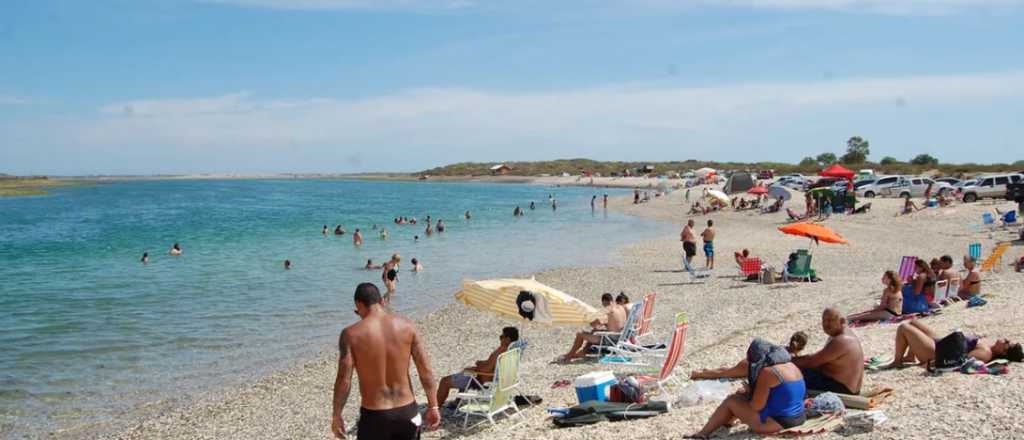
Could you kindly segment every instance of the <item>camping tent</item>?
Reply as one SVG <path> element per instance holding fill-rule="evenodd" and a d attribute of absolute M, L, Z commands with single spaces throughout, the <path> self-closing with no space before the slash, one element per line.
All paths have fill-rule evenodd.
<path fill-rule="evenodd" d="M 754 186 L 754 183 L 750 173 L 742 172 L 735 172 L 727 180 L 722 190 L 725 194 L 732 194 L 745 192 Z"/>
<path fill-rule="evenodd" d="M 843 178 L 847 180 L 852 181 L 855 175 L 854 172 L 838 164 L 834 164 L 819 173 L 820 176 L 825 177 L 834 177 Z"/>

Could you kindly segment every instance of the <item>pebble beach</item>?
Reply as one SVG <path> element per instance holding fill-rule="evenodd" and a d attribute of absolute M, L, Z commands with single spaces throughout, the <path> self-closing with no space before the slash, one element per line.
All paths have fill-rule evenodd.
<path fill-rule="evenodd" d="M 693 280 L 680 266 L 681 247 L 677 233 L 607 251 L 613 255 L 611 266 L 570 268 L 525 274 L 598 307 L 600 293 L 624 291 L 637 302 L 647 293 L 656 292 L 655 334 L 660 340 L 669 337 L 674 314 L 685 311 L 690 321 L 685 350 L 675 373 L 685 378 L 691 370 L 730 365 L 740 359 L 754 336 L 784 344 L 793 332 L 802 330 L 809 335 L 808 352 L 817 351 L 826 341 L 819 324 L 822 309 L 832 306 L 847 314 L 868 310 L 879 300 L 882 272 L 898 269 L 901 257 L 909 254 L 929 260 L 949 253 L 958 263 L 970 243 L 981 242 L 984 259 L 998 242 L 1014 240 L 1016 231 L 975 227 L 983 212 L 1016 207 L 1002 200 L 927 209 L 905 216 L 895 216 L 903 202 L 895 199 L 872 199 L 872 210 L 863 215 L 835 215 L 822 222 L 849 240 L 850 245 L 810 245 L 807 239 L 784 235 L 776 229 L 786 222 L 785 212 L 762 215 L 754 211 L 723 211 L 704 216 L 688 216 L 683 191 L 678 191 L 635 206 L 625 198 L 612 199 L 609 209 L 679 225 L 694 217 L 698 233 L 707 219 L 713 219 L 718 233 L 715 245 L 718 259 L 714 273 L 707 281 Z M 577 402 L 572 387 L 551 389 L 554 382 L 609 368 L 592 360 L 557 366 L 550 362 L 567 351 L 578 328 L 553 327 L 504 319 L 454 303 L 417 319 L 438 377 L 451 374 L 494 349 L 502 326 L 517 326 L 529 344 L 521 368 L 524 394 L 539 395 L 545 402 L 523 411 L 521 418 L 466 430 L 454 416 L 445 420 L 438 431 L 425 433 L 423 438 L 486 439 L 616 439 L 621 438 L 676 439 L 700 429 L 716 405 L 675 406 L 669 413 L 652 418 L 567 429 L 554 428 L 544 408 L 571 406 Z M 211 393 L 186 404 L 169 404 L 125 430 L 103 437 L 113 439 L 329 439 L 332 388 L 336 371 L 337 353 L 326 346 L 320 355 L 241 387 Z M 885 386 L 895 389 L 893 398 L 880 408 L 890 420 L 869 433 L 846 428 L 815 436 L 902 439 L 1015 437 L 1024 431 L 1024 365 L 1011 364 L 1009 374 L 1001 376 L 950 374 L 931 376 L 920 367 L 867 373 L 864 387 Z M 1024 244 L 1015 241 L 995 273 L 983 273 L 982 293 L 989 304 L 968 309 L 963 302 L 945 307 L 940 315 L 924 318 L 940 335 L 956 329 L 1019 341 L 1024 339 L 1023 308 L 1016 295 L 1024 285 L 1024 274 L 1015 273 L 1008 265 L 1022 254 Z M 780 268 L 791 251 L 810 246 L 819 282 L 759 284 L 739 280 L 732 252 L 746 248 L 767 263 Z M 867 356 L 891 357 L 896 326 L 880 324 L 856 328 Z M 354 427 L 359 409 L 358 392 L 353 392 L 343 416 L 347 426 Z M 727 438 L 753 437 L 741 424 L 733 428 Z M 802 212 L 801 196 L 786 204 Z M 671 390 L 674 395 L 654 397 L 674 401 L 682 387 Z M 426 401 L 414 377 L 420 404 Z M 694 263 L 703 266 L 703 256 L 699 251 Z M 349 289 L 336 293 L 350 298 Z"/>

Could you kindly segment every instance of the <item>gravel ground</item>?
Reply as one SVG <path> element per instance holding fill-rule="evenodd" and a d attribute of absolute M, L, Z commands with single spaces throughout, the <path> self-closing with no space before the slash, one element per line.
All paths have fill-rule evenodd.
<path fill-rule="evenodd" d="M 691 322 L 684 356 L 676 371 L 684 376 L 694 369 L 728 365 L 742 357 L 751 338 L 758 336 L 783 343 L 793 331 L 804 330 L 811 336 L 807 350 L 818 350 L 826 339 L 820 328 L 820 310 L 831 305 L 849 314 L 872 307 L 881 292 L 880 277 L 885 270 L 896 269 L 903 254 L 931 258 L 950 253 L 958 261 L 970 242 L 981 242 L 986 256 L 997 241 L 1011 239 L 1010 233 L 973 231 L 968 225 L 979 222 L 981 212 L 1010 204 L 987 202 L 921 211 L 909 216 L 895 217 L 900 201 L 875 199 L 871 213 L 855 216 L 835 216 L 824 223 L 851 241 L 849 246 L 823 244 L 812 248 L 813 264 L 822 282 L 761 285 L 738 281 L 731 252 L 744 248 L 779 268 L 791 250 L 808 247 L 808 240 L 781 234 L 775 229 L 784 222 L 785 213 L 764 215 L 747 212 L 725 212 L 697 218 L 699 232 L 708 217 L 716 222 L 719 263 L 712 279 L 694 284 L 679 266 L 681 247 L 675 234 L 617 250 L 613 267 L 561 269 L 535 274 L 537 279 L 598 306 L 600 293 L 625 291 L 638 301 L 644 293 L 657 292 L 655 329 L 659 338 L 668 337 L 674 313 L 687 311 Z M 452 373 L 470 361 L 486 356 L 498 342 L 496 336 L 502 326 L 519 324 L 530 345 L 523 362 L 525 391 L 544 398 L 542 406 L 526 410 L 521 422 L 503 421 L 496 426 L 463 431 L 455 420 L 446 421 L 439 431 L 425 434 L 424 438 L 599 439 L 633 438 L 674 439 L 698 430 L 715 406 L 677 407 L 671 413 L 650 419 L 569 429 L 554 429 L 543 408 L 576 403 L 571 388 L 549 389 L 553 382 L 604 368 L 592 362 L 553 366 L 550 361 L 567 350 L 577 329 L 517 323 L 453 304 L 419 320 L 438 376 Z M 326 354 L 240 388 L 207 397 L 187 407 L 173 409 L 107 438 L 124 439 L 328 439 L 336 353 Z M 843 430 L 819 437 L 850 436 L 862 438 L 975 438 L 1024 436 L 1024 378 L 1020 365 L 1012 365 L 1010 375 L 996 377 L 949 374 L 934 378 L 918 368 L 869 374 L 864 386 L 887 385 L 896 389 L 895 398 L 882 408 L 891 421 L 870 434 Z M 987 277 L 983 287 L 989 305 L 971 310 L 956 304 L 926 321 L 941 334 L 956 328 L 988 335 L 1024 340 L 1021 303 L 1012 297 L 1024 283 L 1024 276 L 1005 268 L 1001 274 Z M 613 209 L 681 224 L 686 220 L 682 191 L 635 207 L 623 199 L 613 201 Z M 895 325 L 877 325 L 857 329 L 867 355 L 891 355 Z M 344 414 L 347 425 L 354 425 L 358 409 L 358 393 L 354 393 Z M 752 435 L 742 425 L 733 429 L 729 437 L 746 438 Z M 1018 242 L 1004 258 L 1004 265 L 1022 253 Z"/>

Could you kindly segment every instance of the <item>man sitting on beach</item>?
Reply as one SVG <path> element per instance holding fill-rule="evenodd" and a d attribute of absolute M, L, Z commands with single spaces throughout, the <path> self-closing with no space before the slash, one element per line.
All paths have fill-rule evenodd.
<path fill-rule="evenodd" d="M 835 308 L 826 308 L 822 315 L 822 329 L 830 337 L 824 348 L 814 354 L 796 357 L 792 361 L 801 369 L 808 389 L 854 395 L 859 394 L 863 382 L 864 368 L 863 350 L 860 341 L 847 326 L 846 318 Z"/>
<path fill-rule="evenodd" d="M 837 393 L 854 395 L 859 394 L 863 379 L 864 368 L 863 363 L 863 352 L 859 340 L 846 326 L 846 320 L 836 309 L 828 308 L 822 314 L 822 328 L 830 337 L 823 349 L 811 355 L 793 357 L 793 363 L 800 367 L 808 390 L 829 391 Z M 748 368 L 744 360 L 734 367 L 694 371 L 690 377 L 695 380 L 701 379 L 736 378 L 744 377 Z M 797 338 L 795 334 L 790 343 L 788 351 L 792 353 L 802 350 L 807 337 Z"/>
<path fill-rule="evenodd" d="M 456 388 L 462 393 L 473 386 L 492 381 L 497 362 L 498 356 L 507 351 L 510 345 L 518 340 L 519 336 L 518 328 L 512 327 L 504 327 L 499 338 L 499 345 L 486 359 L 476 361 L 472 367 L 467 367 L 458 373 L 442 378 L 438 388 L 437 401 L 440 405 L 445 403 L 452 388 Z"/>
<path fill-rule="evenodd" d="M 418 439 L 421 420 L 409 376 L 410 359 L 415 365 L 429 405 L 425 413 L 427 430 L 433 430 L 439 426 L 440 416 L 437 398 L 437 385 L 422 338 L 411 320 L 385 311 L 381 305 L 381 294 L 373 283 L 362 283 L 356 289 L 354 299 L 357 314 L 361 320 L 343 329 L 339 338 L 339 357 L 337 375 L 334 386 L 331 431 L 338 438 L 345 438 L 347 432 L 341 415 L 350 394 L 353 370 L 358 373 L 361 404 L 357 433 L 358 439 Z"/>
<path fill-rule="evenodd" d="M 591 323 L 592 330 L 587 332 L 581 332 L 577 333 L 573 344 L 569 352 L 558 359 L 561 361 L 569 361 L 584 357 L 590 345 L 599 343 L 603 337 L 594 333 L 596 331 L 618 332 L 622 331 L 627 315 L 624 309 L 614 303 L 614 297 L 609 293 L 604 293 L 601 298 L 602 304 L 607 312 L 605 323 L 601 323 L 599 319 Z M 614 335 L 608 339 L 615 339 Z"/>

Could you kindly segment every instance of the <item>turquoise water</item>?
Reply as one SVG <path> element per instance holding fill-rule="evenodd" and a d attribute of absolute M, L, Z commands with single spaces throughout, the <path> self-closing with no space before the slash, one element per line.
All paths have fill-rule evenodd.
<path fill-rule="evenodd" d="M 405 261 L 394 305 L 401 313 L 416 314 L 450 303 L 462 279 L 517 275 L 553 267 L 603 264 L 611 251 L 624 243 L 666 232 L 667 226 L 616 214 L 590 210 L 590 195 L 623 191 L 517 185 L 295 180 L 227 180 L 223 181 L 132 181 L 58 190 L 50 196 L 0 200 L 0 435 L 13 437 L 114 419 L 130 419 L 136 405 L 228 385 L 333 347 L 338 329 L 353 319 L 351 295 L 358 282 L 380 280 L 380 272 L 360 270 L 368 257 L 379 263 L 397 251 Z M 424 217 L 443 218 L 449 231 L 425 238 L 423 226 L 393 225 L 394 216 Z M 341 237 L 321 235 L 321 226 L 341 224 L 349 233 Z M 517 219 L 510 214 L 517 203 L 525 209 L 532 199 L 538 208 Z M 410 257 L 420 258 L 427 271 L 418 274 L 406 270 Z M 357 228 L 364 230 L 365 245 L 354 248 L 350 233 Z M 185 249 L 182 258 L 166 255 L 174 241 Z M 371 226 L 387 227 L 391 238 L 382 242 Z M 557 212 L 546 201 L 551 193 L 560 201 Z M 148 266 L 138 263 L 143 251 L 151 254 Z M 285 258 L 294 262 L 292 271 L 281 268 Z M 466 209 L 474 215 L 470 222 L 461 218 Z"/>

